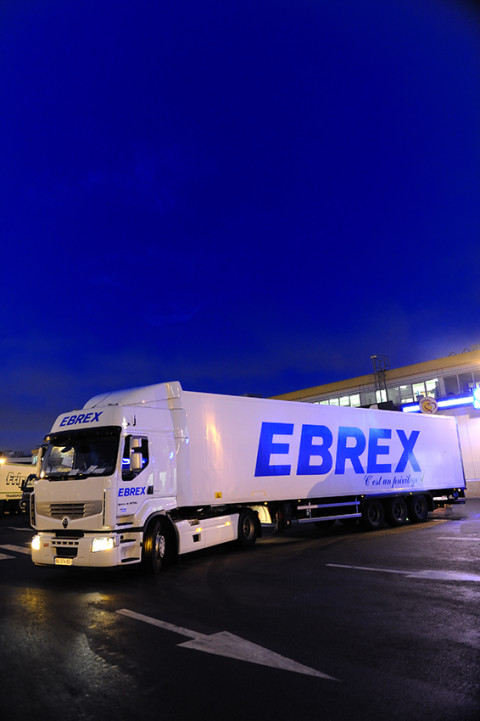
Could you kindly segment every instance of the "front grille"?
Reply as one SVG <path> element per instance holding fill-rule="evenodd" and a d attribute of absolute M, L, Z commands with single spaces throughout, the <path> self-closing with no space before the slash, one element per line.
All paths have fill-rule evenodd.
<path fill-rule="evenodd" d="M 37 503 L 37 514 L 56 519 L 61 519 L 65 517 L 72 519 L 84 518 L 89 516 L 96 515 L 102 512 L 102 501 L 85 501 L 87 502 L 64 503 L 55 503 L 41 502 Z"/>
<path fill-rule="evenodd" d="M 72 547 L 56 547 L 55 552 L 57 557 L 68 558 L 76 558 L 78 553 L 78 548 Z"/>

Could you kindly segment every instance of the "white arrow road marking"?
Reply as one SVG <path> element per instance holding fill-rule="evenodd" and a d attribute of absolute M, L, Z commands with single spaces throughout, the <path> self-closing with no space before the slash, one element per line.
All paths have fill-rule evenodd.
<path fill-rule="evenodd" d="M 225 631 L 208 635 L 184 628 L 126 609 L 121 609 L 116 612 L 192 639 L 178 645 L 185 648 L 193 649 L 213 654 L 285 670 L 335 681 L 337 679 L 284 657 L 278 654 Z"/>
<path fill-rule="evenodd" d="M 0 561 L 10 559 L 16 558 L 13 556 L 1 553 L 0 554 Z"/>
<path fill-rule="evenodd" d="M 480 537 L 458 536 L 448 536 L 446 537 L 438 537 L 438 540 L 449 540 L 447 541 L 456 540 L 472 542 L 480 542 Z"/>
<path fill-rule="evenodd" d="M 326 564 L 327 566 L 347 569 L 369 571 L 404 575 L 408 578 L 413 578 L 437 580 L 450 581 L 465 581 L 480 582 L 480 575 L 454 571 L 423 570 L 414 572 L 382 568 L 378 568 L 337 564 Z"/>
<path fill-rule="evenodd" d="M 29 555 L 31 554 L 30 548 L 8 544 L 0 546 L 0 548 L 4 550 L 16 552 Z"/>
<path fill-rule="evenodd" d="M 16 531 L 33 533 L 34 532 L 32 528 L 18 527 L 8 527 L 9 530 L 13 530 Z"/>

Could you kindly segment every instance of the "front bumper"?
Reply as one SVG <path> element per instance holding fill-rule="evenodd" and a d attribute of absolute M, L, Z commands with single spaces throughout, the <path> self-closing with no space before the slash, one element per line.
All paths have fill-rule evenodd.
<path fill-rule="evenodd" d="M 141 533 L 118 534 L 114 532 L 108 533 L 89 533 L 82 536 L 68 536 L 57 534 L 53 532 L 38 532 L 32 541 L 32 560 L 35 565 L 51 565 L 81 567 L 113 567 L 139 563 L 141 559 Z"/>

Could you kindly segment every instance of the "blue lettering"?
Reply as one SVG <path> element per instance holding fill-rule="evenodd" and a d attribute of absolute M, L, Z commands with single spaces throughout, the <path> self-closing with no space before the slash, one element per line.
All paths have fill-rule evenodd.
<path fill-rule="evenodd" d="M 293 423 L 279 423 L 263 422 L 261 430 L 255 472 L 255 476 L 266 476 L 289 475 L 291 468 L 290 464 L 280 465 L 270 465 L 270 457 L 274 454 L 288 454 L 289 450 L 289 443 L 279 443 L 273 442 L 274 435 L 292 435 L 294 427 Z"/>
<path fill-rule="evenodd" d="M 366 439 L 361 429 L 354 427 L 344 427 L 340 426 L 338 436 L 337 454 L 335 470 L 336 474 L 345 474 L 345 464 L 347 459 L 351 461 L 353 468 L 356 473 L 364 473 L 359 457 L 364 451 L 366 446 Z M 347 445 L 348 438 L 354 439 L 355 445 L 351 446 Z"/>
<path fill-rule="evenodd" d="M 334 474 L 345 475 L 348 460 L 356 474 L 365 474 L 365 485 L 377 484 L 373 474 L 382 474 L 391 473 L 394 465 L 389 462 L 391 450 L 392 428 L 370 428 L 368 436 L 368 448 L 365 471 L 361 458 L 367 447 L 367 438 L 360 428 L 343 426 L 338 427 L 336 457 L 334 461 L 334 437 L 331 429 L 324 425 L 303 424 L 301 432 L 296 472 L 297 475 L 324 475 L 330 472 L 334 463 Z M 272 464 L 272 456 L 289 456 L 291 445 L 291 439 L 280 443 L 275 436 L 294 436 L 294 423 L 262 422 L 255 471 L 255 476 L 286 476 L 291 474 L 291 463 Z M 408 437 L 406 431 L 395 429 L 403 448 L 403 451 L 395 468 L 395 473 L 404 473 L 409 462 L 414 472 L 422 472 L 414 452 L 414 448 L 421 431 L 412 431 Z M 147 487 L 131 489 L 130 495 L 144 495 Z"/>
<path fill-rule="evenodd" d="M 412 431 L 409 438 L 406 437 L 406 433 L 402 430 L 397 430 L 397 434 L 404 448 L 402 455 L 395 469 L 395 472 L 403 472 L 405 469 L 408 462 L 410 462 L 413 470 L 418 472 L 422 470 L 413 452 L 413 448 L 418 438 L 420 431 Z"/>
<path fill-rule="evenodd" d="M 371 428 L 369 432 L 368 460 L 367 467 L 367 473 L 387 473 L 391 472 L 391 464 L 386 463 L 382 464 L 377 462 L 377 456 L 382 455 L 388 455 L 390 450 L 389 445 L 379 445 L 378 442 L 381 439 L 391 439 L 391 430 L 389 429 Z"/>
<path fill-rule="evenodd" d="M 297 470 L 297 474 L 302 475 L 326 474 L 332 469 L 332 456 L 328 449 L 332 446 L 333 438 L 332 433 L 328 427 L 323 425 L 313 425 L 305 424 L 302 428 Z M 310 465 L 311 456 L 320 456 L 322 460 L 321 464 L 317 465 Z M 322 444 L 313 444 L 313 438 L 322 438 Z"/>
<path fill-rule="evenodd" d="M 100 411 L 98 412 L 91 412 L 87 414 L 81 414 L 77 415 L 65 416 L 62 420 L 59 425 L 61 426 L 79 424 L 91 423 L 99 421 L 100 416 L 104 411 Z"/>
<path fill-rule="evenodd" d="M 129 488 L 131 487 L 120 488 L 118 493 L 118 497 L 137 496 L 146 495 L 146 486 L 144 487 L 137 487 Z"/>

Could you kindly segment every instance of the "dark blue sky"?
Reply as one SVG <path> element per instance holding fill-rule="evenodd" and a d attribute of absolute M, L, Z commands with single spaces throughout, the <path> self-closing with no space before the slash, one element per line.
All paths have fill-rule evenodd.
<path fill-rule="evenodd" d="M 0 354 L 0 448 L 29 449 L 43 438 L 57 413 L 79 406 L 97 392 L 177 379 L 189 390 L 272 395 L 371 372 L 371 354 L 386 353 L 394 366 L 440 357 L 480 342 L 479 315 L 480 219 L 480 18 L 473 3 L 442 0 L 201 0 L 81 0 L 4 0 L 0 6 L 0 90 L 2 286 Z"/>

